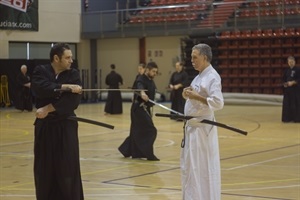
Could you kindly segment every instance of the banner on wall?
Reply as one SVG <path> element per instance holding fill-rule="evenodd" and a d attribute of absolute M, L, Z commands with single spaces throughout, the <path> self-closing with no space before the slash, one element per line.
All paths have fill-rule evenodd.
<path fill-rule="evenodd" d="M 38 31 L 38 0 L 0 0 L 0 29 L 15 30 L 19 30 Z"/>

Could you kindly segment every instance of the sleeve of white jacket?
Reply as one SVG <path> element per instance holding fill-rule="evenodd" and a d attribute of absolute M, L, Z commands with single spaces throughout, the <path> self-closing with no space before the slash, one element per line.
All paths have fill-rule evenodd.
<path fill-rule="evenodd" d="M 209 108 L 214 111 L 222 109 L 224 105 L 224 100 L 222 92 L 221 79 L 219 76 L 216 76 L 211 79 L 210 80 L 209 95 L 208 93 L 207 101 Z"/>

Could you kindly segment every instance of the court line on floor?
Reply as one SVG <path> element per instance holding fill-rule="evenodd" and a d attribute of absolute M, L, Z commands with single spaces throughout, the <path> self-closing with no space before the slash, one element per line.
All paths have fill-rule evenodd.
<path fill-rule="evenodd" d="M 265 199 L 280 200 L 296 200 L 294 199 L 287 198 L 271 197 L 263 196 L 251 195 L 237 194 L 221 193 L 223 195 L 236 196 L 241 197 L 252 198 L 250 199 L 254 198 L 257 199 L 257 198 L 261 199 Z"/>
<path fill-rule="evenodd" d="M 258 162 L 256 162 L 248 164 L 242 165 L 235 167 L 224 169 L 222 170 L 233 170 L 243 168 L 252 166 L 265 163 L 279 160 L 288 158 L 300 155 L 300 153 L 298 154 L 294 154 L 286 156 L 279 157 L 275 158 L 262 161 Z"/>
<path fill-rule="evenodd" d="M 229 189 L 223 190 L 221 191 L 228 192 L 232 192 L 243 191 L 262 190 L 276 189 L 289 188 L 300 187 L 300 184 L 296 185 L 292 185 L 280 186 L 264 187 L 254 188 L 250 188 L 234 189 Z"/>
<path fill-rule="evenodd" d="M 239 183 L 241 182 L 229 184 L 222 184 L 225 186 L 234 186 L 238 185 L 236 186 L 245 185 L 259 184 L 274 183 L 285 182 L 296 181 L 300 180 L 300 178 L 295 178 L 297 179 L 287 179 L 275 180 L 263 181 L 251 182 L 247 182 Z"/>
<path fill-rule="evenodd" d="M 239 155 L 225 158 L 221 158 L 222 162 L 224 160 L 228 160 L 231 159 L 238 158 L 251 155 L 259 154 L 263 153 L 270 152 L 283 149 L 288 148 L 290 148 L 300 146 L 300 144 L 296 144 L 292 145 L 286 146 L 270 149 L 269 149 L 261 151 L 255 152 L 244 154 Z"/>

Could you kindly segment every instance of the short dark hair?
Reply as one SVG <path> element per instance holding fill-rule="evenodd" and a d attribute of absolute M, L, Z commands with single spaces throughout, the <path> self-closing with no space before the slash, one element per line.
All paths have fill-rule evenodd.
<path fill-rule="evenodd" d="M 111 69 L 115 69 L 115 64 L 112 64 L 110 65 Z"/>
<path fill-rule="evenodd" d="M 154 62 L 149 62 L 146 67 L 146 68 L 150 70 L 154 68 L 158 68 L 157 64 Z"/>
<path fill-rule="evenodd" d="M 142 66 L 140 67 L 145 68 L 145 64 L 143 63 L 141 63 L 137 66 Z"/>
<path fill-rule="evenodd" d="M 52 62 L 54 60 L 54 56 L 57 55 L 61 60 L 62 55 L 63 55 L 65 50 L 70 50 L 70 48 L 68 44 L 66 43 L 58 43 L 56 44 L 51 48 L 50 53 L 50 61 Z"/>
<path fill-rule="evenodd" d="M 180 66 L 184 66 L 183 62 L 179 61 L 175 62 L 178 63 L 179 63 Z"/>

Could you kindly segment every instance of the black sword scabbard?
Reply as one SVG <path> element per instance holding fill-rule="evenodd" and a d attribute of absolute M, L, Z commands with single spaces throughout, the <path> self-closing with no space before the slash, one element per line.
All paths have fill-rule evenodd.
<path fill-rule="evenodd" d="M 248 133 L 249 132 L 233 127 L 229 126 L 225 124 L 209 120 L 205 119 L 201 121 L 200 122 L 200 123 L 204 123 L 220 127 L 233 131 L 239 133 L 243 135 L 247 135 Z M 155 116 L 162 117 L 172 117 L 176 119 L 180 119 L 187 120 L 194 118 L 197 118 L 193 116 L 186 116 L 171 114 L 166 114 L 156 113 Z"/>
<path fill-rule="evenodd" d="M 79 117 L 75 116 L 70 116 L 66 117 L 66 119 L 75 121 L 82 122 L 95 125 L 100 126 L 111 129 L 115 129 L 113 128 L 115 127 L 109 124 L 104 123 L 89 119 Z M 50 114 L 47 116 L 51 117 L 55 117 L 55 115 L 54 114 Z"/>
<path fill-rule="evenodd" d="M 228 125 L 213 121 L 204 119 L 204 120 L 201 121 L 201 123 L 204 123 L 213 125 L 227 129 L 241 134 L 246 135 L 248 134 L 248 132 L 234 127 L 228 126 Z"/>
<path fill-rule="evenodd" d="M 100 122 L 84 118 L 82 118 L 75 116 L 70 116 L 66 119 L 77 121 L 83 122 L 91 124 L 100 126 L 111 129 L 114 129 L 114 126 Z"/>

